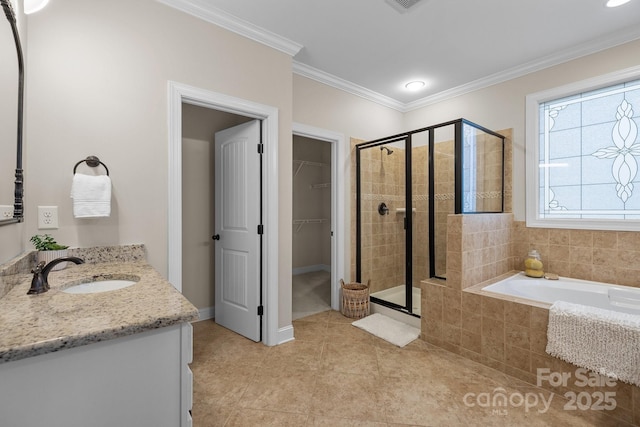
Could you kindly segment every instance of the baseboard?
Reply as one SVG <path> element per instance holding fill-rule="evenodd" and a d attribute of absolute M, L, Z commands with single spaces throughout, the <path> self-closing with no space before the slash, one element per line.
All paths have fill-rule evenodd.
<path fill-rule="evenodd" d="M 292 325 L 290 325 L 282 328 L 278 328 L 277 342 L 276 346 L 277 345 L 283 344 L 294 340 L 294 329 Z"/>
<path fill-rule="evenodd" d="M 278 329 L 276 345 L 282 344 L 294 340 L 294 329 L 292 325 L 290 325 L 285 327 Z M 206 308 L 199 309 L 199 319 L 196 321 L 201 321 L 215 318 L 215 307 L 208 307 Z"/>
<path fill-rule="evenodd" d="M 199 314 L 199 321 L 215 318 L 215 307 L 207 307 L 198 310 Z"/>
<path fill-rule="evenodd" d="M 282 344 L 294 340 L 294 329 L 292 325 L 290 325 L 285 327 L 278 329 L 276 345 Z M 215 317 L 215 307 L 209 307 L 205 308 L 199 309 L 199 317 L 198 321 L 201 321 L 211 319 Z"/>
<path fill-rule="evenodd" d="M 293 268 L 292 273 L 293 275 L 297 275 L 318 271 L 324 271 L 331 272 L 331 267 L 330 265 L 320 264 L 316 264 L 318 265 L 313 265 L 301 267 Z"/>

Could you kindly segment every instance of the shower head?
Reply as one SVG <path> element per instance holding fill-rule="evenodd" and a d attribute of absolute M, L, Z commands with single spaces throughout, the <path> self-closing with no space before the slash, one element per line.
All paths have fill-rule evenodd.
<path fill-rule="evenodd" d="M 387 155 L 391 155 L 393 152 L 394 151 L 390 149 L 387 147 L 380 147 L 381 152 L 383 150 L 387 150 Z"/>

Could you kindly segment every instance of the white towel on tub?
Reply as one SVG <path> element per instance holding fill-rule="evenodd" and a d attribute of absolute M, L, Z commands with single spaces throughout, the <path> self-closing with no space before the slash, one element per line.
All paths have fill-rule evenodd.
<path fill-rule="evenodd" d="M 73 210 L 75 218 L 109 217 L 111 209 L 111 181 L 109 176 L 103 175 L 93 176 L 76 173 L 73 178 L 71 192 L 71 197 L 73 200 Z"/>
<path fill-rule="evenodd" d="M 640 316 L 560 301 L 556 301 L 550 309 L 547 335 L 548 341 L 546 352 L 551 355 L 578 366 L 586 368 L 599 374 L 607 376 L 632 384 L 640 386 Z"/>

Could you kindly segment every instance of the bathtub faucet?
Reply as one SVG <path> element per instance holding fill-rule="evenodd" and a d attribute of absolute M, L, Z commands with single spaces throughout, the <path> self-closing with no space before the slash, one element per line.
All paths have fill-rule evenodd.
<path fill-rule="evenodd" d="M 45 265 L 45 261 L 40 261 L 32 271 L 31 271 L 34 275 L 32 279 L 31 287 L 27 294 L 38 294 L 46 292 L 50 289 L 48 282 L 48 275 L 54 266 L 62 262 L 68 261 L 73 262 L 76 264 L 81 264 L 85 261 L 77 257 L 61 257 L 53 260 Z"/>

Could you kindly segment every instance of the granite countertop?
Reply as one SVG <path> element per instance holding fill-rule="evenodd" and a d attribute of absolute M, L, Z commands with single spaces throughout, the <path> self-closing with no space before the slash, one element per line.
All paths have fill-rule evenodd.
<path fill-rule="evenodd" d="M 197 319 L 198 311 L 187 299 L 145 261 L 134 260 L 75 265 L 71 263 L 63 270 L 50 272 L 48 279 L 51 290 L 40 295 L 26 295 L 31 283 L 32 273 L 15 274 L 16 283 L 0 301 L 0 363 L 2 363 L 121 337 Z M 141 279 L 135 284 L 123 289 L 91 294 L 67 294 L 61 290 L 95 276 L 105 276 L 110 279 Z"/>

